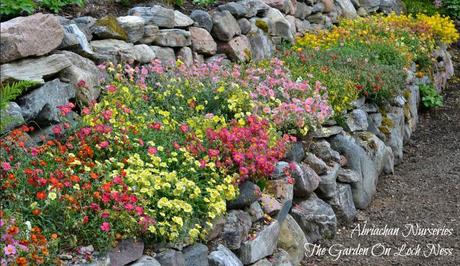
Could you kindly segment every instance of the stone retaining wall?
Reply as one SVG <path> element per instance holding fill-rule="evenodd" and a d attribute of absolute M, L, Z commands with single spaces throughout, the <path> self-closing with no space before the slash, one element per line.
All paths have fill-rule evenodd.
<path fill-rule="evenodd" d="M 53 109 L 59 103 L 75 96 L 79 102 L 87 103 L 97 99 L 100 92 L 98 87 L 100 75 L 96 65 L 109 61 L 116 63 L 123 62 L 144 64 L 156 59 L 166 64 L 174 64 L 178 57 L 187 65 L 215 60 L 220 57 L 234 61 L 258 60 L 272 57 L 276 45 L 284 41 L 293 42 L 296 35 L 319 29 L 329 28 L 342 17 L 354 18 L 378 11 L 386 12 L 400 11 L 402 6 L 399 0 L 301 0 L 244 0 L 221 5 L 209 12 L 196 9 L 188 16 L 178 11 L 156 5 L 149 7 L 133 7 L 126 16 L 96 19 L 91 17 L 80 17 L 69 19 L 48 14 L 37 14 L 26 17 L 20 17 L 1 23 L 1 73 L 0 82 L 19 80 L 35 80 L 44 85 L 35 94 L 46 94 L 50 97 L 47 102 L 27 104 L 31 95 L 26 95 L 10 105 L 9 112 L 14 114 L 20 121 L 30 121 L 40 116 L 39 125 L 44 127 L 51 122 L 48 118 L 53 114 L 44 113 L 44 106 L 49 105 Z M 65 87 L 68 82 L 73 88 L 65 95 L 57 96 L 46 91 L 59 87 Z M 77 86 L 81 79 L 85 81 L 85 86 Z M 6 129 L 10 129 L 17 124 L 12 124 Z M 75 91 L 75 87 L 84 87 Z"/>
<path fill-rule="evenodd" d="M 37 14 L 1 23 L 1 82 L 20 80 L 36 80 L 40 85 L 9 104 L 6 112 L 17 119 L 6 128 L 11 129 L 23 123 L 34 123 L 43 129 L 31 137 L 38 142 L 41 135 L 49 134 L 51 125 L 60 122 L 56 107 L 64 104 L 72 99 L 82 103 L 94 102 L 99 97 L 100 71 L 97 64 L 109 61 L 117 63 L 125 62 L 142 64 L 158 59 L 167 64 L 173 64 L 179 57 L 186 65 L 214 60 L 220 57 L 234 61 L 258 60 L 272 56 L 276 45 L 284 41 L 293 42 L 295 35 L 318 29 L 331 27 L 341 17 L 353 18 L 377 11 L 389 12 L 402 10 L 399 0 L 264 0 L 243 0 L 222 5 L 210 12 L 195 10 L 188 16 L 177 11 L 159 6 L 133 8 L 123 17 L 105 17 L 98 20 L 90 17 L 79 17 L 71 20 L 47 14 Z M 378 178 L 383 173 L 392 173 L 395 165 L 403 161 L 403 145 L 410 137 L 417 125 L 420 98 L 418 86 L 430 82 L 428 77 L 417 78 L 415 66 L 407 71 L 406 89 L 383 114 L 377 106 L 360 99 L 354 103 L 355 108 L 346 115 L 345 125 L 340 126 L 331 121 L 314 133 L 313 139 L 295 144 L 284 162 L 279 162 L 276 171 L 268 181 L 262 194 L 257 185 L 247 182 L 241 185 L 239 198 L 229 204 L 229 213 L 215 222 L 215 230 L 210 234 L 207 245 L 197 244 L 190 246 L 158 246 L 156 257 L 142 256 L 144 245 L 127 241 L 120 243 L 119 252 L 111 252 L 91 265 L 123 265 L 137 260 L 134 265 L 298 265 L 304 257 L 304 244 L 324 238 L 333 238 L 339 225 L 344 225 L 354 220 L 358 209 L 367 208 L 375 193 Z M 439 89 L 453 73 L 451 58 L 444 47 L 436 52 L 437 59 L 434 82 Z M 283 171 L 287 166 L 295 170 L 292 177 L 286 176 Z"/>

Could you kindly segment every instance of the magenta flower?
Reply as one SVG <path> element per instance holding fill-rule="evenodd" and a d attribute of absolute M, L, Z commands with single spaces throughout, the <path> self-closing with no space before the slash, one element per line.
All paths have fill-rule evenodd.
<path fill-rule="evenodd" d="M 104 149 L 108 147 L 109 146 L 109 142 L 108 141 L 104 141 L 100 143 L 99 144 L 100 148 Z"/>
<path fill-rule="evenodd" d="M 107 222 L 103 222 L 101 226 L 100 225 L 101 230 L 105 232 L 109 232 L 111 228 L 109 223 Z"/>
<path fill-rule="evenodd" d="M 11 170 L 12 167 L 11 166 L 8 162 L 3 162 L 2 164 L 2 168 L 4 171 L 8 171 Z"/>
<path fill-rule="evenodd" d="M 57 126 L 53 126 L 52 131 L 55 135 L 58 135 L 62 133 L 62 127 L 59 125 L 55 125 Z"/>
<path fill-rule="evenodd" d="M 149 147 L 148 149 L 148 153 L 151 155 L 155 155 L 158 151 L 156 147 Z"/>

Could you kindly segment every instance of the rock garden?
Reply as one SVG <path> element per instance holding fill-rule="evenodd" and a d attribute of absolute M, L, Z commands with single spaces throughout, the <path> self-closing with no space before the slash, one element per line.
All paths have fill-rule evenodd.
<path fill-rule="evenodd" d="M 159 1 L 114 1 L 113 14 L 87 15 L 94 1 L 22 1 L 2 1 L 0 73 L 0 265 L 178 265 L 229 265 L 306 265 L 305 244 L 333 240 L 339 229 L 356 221 L 358 211 L 367 209 L 373 201 L 381 175 L 394 173 L 395 167 L 404 161 L 404 146 L 416 131 L 421 109 L 435 108 L 443 105 L 442 92 L 455 73 L 448 47 L 459 39 L 450 4 L 439 13 L 408 15 L 412 9 L 399 0 L 251 0 L 212 2 L 163 3 Z"/>

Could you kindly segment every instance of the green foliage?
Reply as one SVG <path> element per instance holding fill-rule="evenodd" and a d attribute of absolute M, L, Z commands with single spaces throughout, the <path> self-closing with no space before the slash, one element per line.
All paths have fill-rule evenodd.
<path fill-rule="evenodd" d="M 424 107 L 428 108 L 432 108 L 439 107 L 443 106 L 443 98 L 434 87 L 433 85 L 421 85 L 420 88 L 419 86 L 422 99 L 422 103 Z"/>
<path fill-rule="evenodd" d="M 21 81 L 17 82 L 4 85 L 0 85 L 0 110 L 2 110 L 7 106 L 8 102 L 13 100 L 29 88 L 34 86 L 38 83 L 37 82 L 31 81 Z"/>
<path fill-rule="evenodd" d="M 392 47 L 380 44 L 364 44 L 356 42 L 352 42 L 342 46 L 340 45 L 323 50 L 320 52 L 310 49 L 300 49 L 295 52 L 291 51 L 286 53 L 285 60 L 294 77 L 309 80 L 319 80 L 328 90 L 329 101 L 333 108 L 337 116 L 345 110 L 351 108 L 351 102 L 358 97 L 362 95 L 366 96 L 369 100 L 379 103 L 385 102 L 401 90 L 405 75 L 403 68 L 406 62 L 403 56 Z"/>
<path fill-rule="evenodd" d="M 444 10 L 444 13 L 455 19 L 460 19 L 460 0 L 442 0 L 442 6 Z"/>
<path fill-rule="evenodd" d="M 83 6 L 85 2 L 85 0 L 41 0 L 40 3 L 41 6 L 55 13 L 58 13 L 64 6 L 68 5 L 75 4 L 79 6 Z"/>
<path fill-rule="evenodd" d="M 407 9 L 407 13 L 415 16 L 417 14 L 421 13 L 425 14 L 430 15 L 430 16 L 435 14 L 439 12 L 438 11 L 433 2 L 433 0 L 403 0 L 404 3 Z"/>
<path fill-rule="evenodd" d="M 0 15 L 11 16 L 16 16 L 22 14 L 30 14 L 34 12 L 38 8 L 43 8 L 51 11 L 57 13 L 65 6 L 75 4 L 79 6 L 83 6 L 85 4 L 85 0 L 43 0 L 39 1 L 29 0 L 2 0 L 0 3 Z"/>
<path fill-rule="evenodd" d="M 216 0 L 193 0 L 193 3 L 198 5 L 207 6 L 211 5 L 216 3 Z"/>
<path fill-rule="evenodd" d="M 7 116 L 3 116 L 3 112 L 8 105 L 9 102 L 15 99 L 25 91 L 29 88 L 34 86 L 38 83 L 31 81 L 20 81 L 13 83 L 4 85 L 0 85 L 0 112 L 2 112 L 2 116 L 0 120 L 0 131 L 4 131 L 6 125 L 11 122 L 12 118 Z"/>
<path fill-rule="evenodd" d="M 460 0 L 439 0 L 439 4 L 438 8 L 435 4 L 437 2 L 434 0 L 403 0 L 407 9 L 407 13 L 415 16 L 415 15 L 420 13 L 432 16 L 437 13 L 443 14 L 444 15 L 449 16 L 454 19 L 460 19 Z"/>
<path fill-rule="evenodd" d="M 0 15 L 10 16 L 15 15 L 17 15 L 23 13 L 30 14 L 35 10 L 36 6 L 35 2 L 32 0 L 4 0 L 0 1 Z"/>

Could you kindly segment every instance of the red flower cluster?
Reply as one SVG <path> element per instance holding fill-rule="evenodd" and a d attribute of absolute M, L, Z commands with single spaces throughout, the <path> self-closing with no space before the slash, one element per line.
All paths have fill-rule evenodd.
<path fill-rule="evenodd" d="M 231 127 L 218 130 L 207 129 L 207 140 L 210 148 L 208 152 L 209 157 L 215 160 L 217 167 L 232 169 L 236 169 L 239 173 L 242 181 L 249 179 L 255 180 L 261 178 L 265 178 L 270 175 L 274 171 L 276 163 L 283 158 L 286 151 L 286 144 L 290 141 L 290 137 L 286 137 L 274 143 L 271 143 L 269 131 L 269 124 L 267 120 L 262 120 L 254 116 L 248 116 L 246 126 L 241 126 L 234 122 Z"/>

